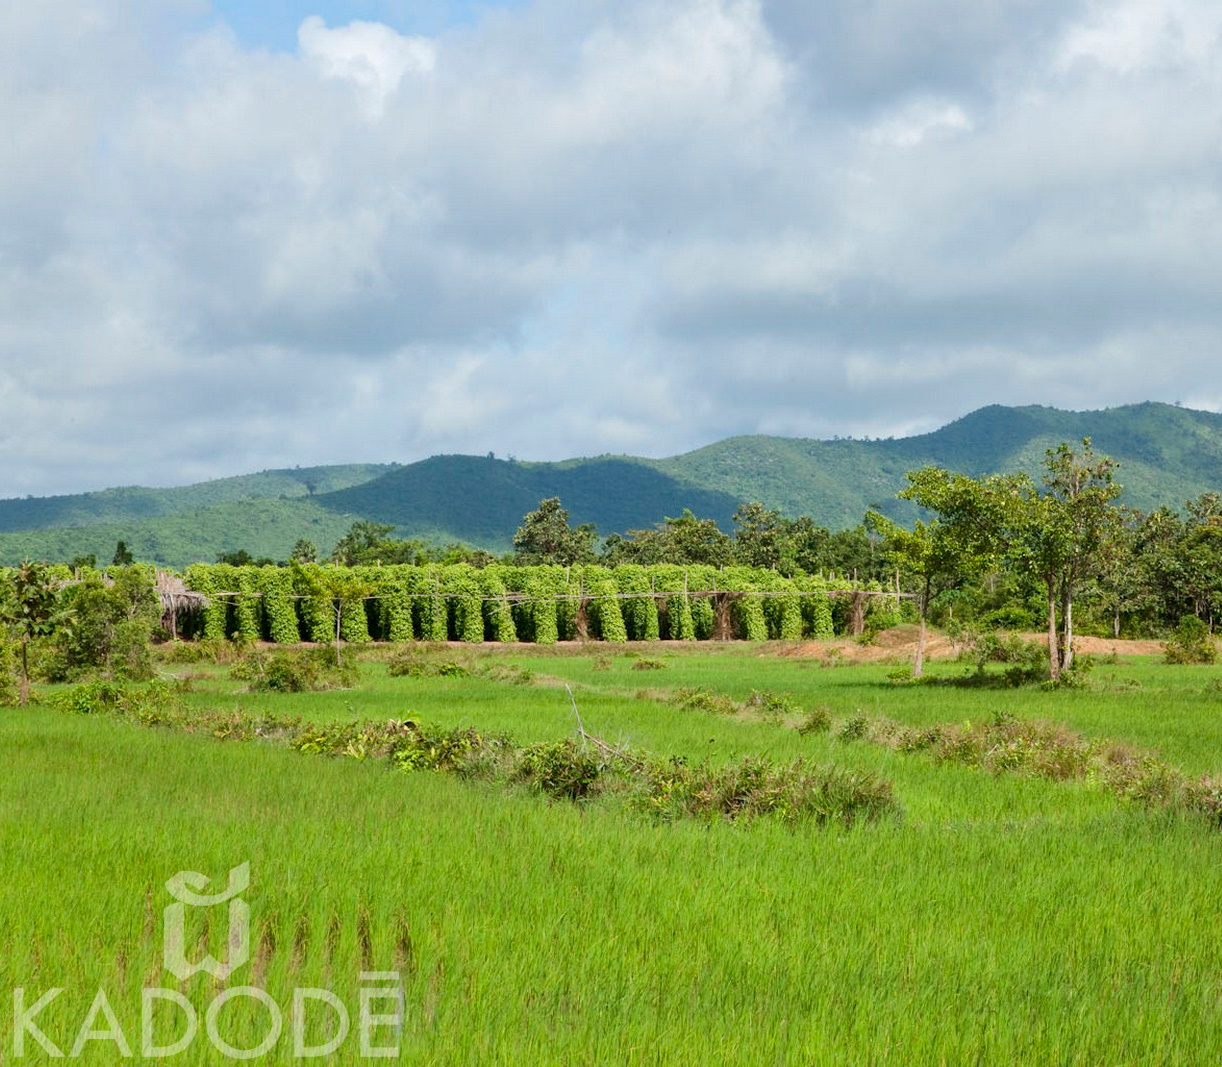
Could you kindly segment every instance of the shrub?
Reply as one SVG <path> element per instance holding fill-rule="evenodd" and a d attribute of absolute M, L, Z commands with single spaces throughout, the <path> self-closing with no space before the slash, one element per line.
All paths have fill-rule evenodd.
<path fill-rule="evenodd" d="M 471 673 L 470 667 L 452 658 L 446 658 L 434 652 L 409 646 L 397 652 L 392 656 L 387 665 L 388 673 L 394 677 L 465 677 Z"/>
<path fill-rule="evenodd" d="M 778 721 L 784 717 L 800 714 L 803 709 L 787 694 L 780 694 L 767 691 L 753 690 L 746 701 L 747 706 L 759 710 L 764 717 L 771 720 Z"/>
<path fill-rule="evenodd" d="M 68 587 L 65 598 L 73 622 L 57 636 L 55 653 L 45 668 L 51 680 L 73 680 L 94 672 L 113 679 L 147 680 L 153 676 L 150 641 L 162 615 L 151 569 L 132 566 L 117 570 L 109 585 L 96 572 L 75 586 Z"/>
<path fill-rule="evenodd" d="M 708 712 L 714 714 L 736 714 L 741 707 L 729 697 L 723 694 L 717 694 L 705 687 L 683 687 L 676 690 L 673 700 L 675 704 L 683 710 Z"/>
<path fill-rule="evenodd" d="M 259 650 L 252 650 L 235 663 L 230 672 L 231 678 L 247 681 L 251 691 L 294 693 L 349 688 L 356 683 L 356 666 L 350 663 L 342 664 L 333 646 L 324 646 L 319 648 L 301 651 L 278 650 L 270 653 Z"/>
<path fill-rule="evenodd" d="M 56 694 L 48 699 L 49 704 L 59 710 L 80 714 L 113 714 L 131 716 L 148 725 L 170 721 L 181 709 L 177 689 L 167 681 L 159 680 L 143 684 L 135 684 L 96 679 Z"/>
<path fill-rule="evenodd" d="M 808 767 L 801 759 L 789 765 L 777 765 L 758 757 L 748 757 L 739 764 L 715 769 L 706 764 L 691 769 L 679 761 L 651 764 L 647 771 L 650 785 L 645 798 L 649 810 L 665 820 L 683 816 L 712 819 L 747 819 L 769 815 L 787 823 L 810 821 L 823 825 L 834 821 L 848 826 L 859 819 L 871 820 L 899 811 L 889 782 L 866 772 L 849 772 L 831 768 Z"/>
<path fill-rule="evenodd" d="M 584 800 L 589 796 L 603 769 L 600 760 L 570 739 L 558 742 L 534 744 L 526 747 L 521 752 L 514 776 L 515 780 L 528 782 L 536 786 L 547 795 L 557 799 Z"/>
<path fill-rule="evenodd" d="M 840 740 L 846 742 L 851 742 L 859 740 L 866 736 L 868 725 L 866 718 L 862 716 L 856 716 L 846 721 L 842 726 L 838 735 Z"/>
<path fill-rule="evenodd" d="M 1165 644 L 1165 662 L 1172 664 L 1211 664 L 1215 662 L 1217 655 L 1216 645 L 1204 621 L 1194 615 L 1183 616 L 1169 640 Z"/>
<path fill-rule="evenodd" d="M 796 727 L 799 734 L 803 736 L 814 733 L 827 733 L 831 727 L 831 715 L 828 707 L 822 706 L 811 711 L 805 716 L 800 724 Z"/>

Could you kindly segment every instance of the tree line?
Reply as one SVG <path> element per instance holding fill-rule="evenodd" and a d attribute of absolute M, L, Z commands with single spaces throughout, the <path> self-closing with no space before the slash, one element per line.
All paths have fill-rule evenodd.
<path fill-rule="evenodd" d="M 1079 449 L 1063 444 L 1047 451 L 1039 478 L 1020 473 L 974 477 L 932 466 L 910 471 L 899 497 L 917 504 L 921 516 L 908 528 L 873 510 L 854 529 L 832 532 L 807 517 L 790 518 L 755 501 L 738 507 L 730 534 L 688 510 L 643 529 L 601 538 L 592 524 L 573 525 L 559 498 L 547 498 L 524 517 L 513 538 L 513 551 L 501 557 L 462 545 L 436 546 L 415 538 L 395 539 L 393 525 L 357 520 L 330 552 L 331 569 L 323 567 L 317 547 L 302 539 L 281 566 L 326 585 L 305 590 L 325 602 L 358 604 L 371 580 L 357 571 L 399 565 L 426 567 L 465 565 L 470 568 L 674 566 L 769 571 L 784 579 L 814 574 L 909 594 L 904 610 L 919 629 L 915 673 L 921 674 L 927 625 L 968 625 L 980 630 L 1045 631 L 1049 677 L 1055 681 L 1074 668 L 1074 633 L 1084 631 L 1118 637 L 1163 636 L 1188 618 L 1212 633 L 1222 606 L 1222 495 L 1209 492 L 1187 503 L 1183 515 L 1166 508 L 1146 513 L 1118 504 L 1117 464 L 1083 440 Z M 29 563 L 9 576 L 0 596 L 12 648 L 25 658 L 29 643 L 57 628 L 55 611 L 68 604 L 73 617 L 93 618 L 93 630 L 78 622 L 60 628 L 64 671 L 86 664 L 91 644 L 111 658 L 132 643 L 124 634 L 147 626 L 155 605 L 150 568 L 138 565 L 140 596 L 129 578 L 116 588 L 97 577 L 92 558 L 73 561 L 74 582 L 64 596 L 47 597 L 46 572 Z M 217 563 L 242 568 L 273 564 L 240 551 L 221 555 Z M 121 541 L 114 556 L 116 568 L 131 567 L 131 555 Z M 286 634 L 298 625 L 286 618 Z M 80 635 L 70 649 L 67 634 Z"/>
<path fill-rule="evenodd" d="M 1064 443 L 1046 453 L 1039 482 L 1024 473 L 973 478 L 932 466 L 909 472 L 900 497 L 918 504 L 925 515 L 909 530 L 872 511 L 865 524 L 882 539 L 884 553 L 896 562 L 914 595 L 920 629 L 916 673 L 921 673 L 921 645 L 928 618 L 944 622 L 957 611 L 961 620 L 998 628 L 1046 630 L 1051 680 L 1056 681 L 1074 666 L 1073 636 L 1081 618 L 1090 632 L 1122 637 L 1162 636 L 1186 617 L 1201 619 L 1211 633 L 1222 602 L 1222 497 L 1211 492 L 1187 503 L 1183 518 L 1165 507 L 1149 513 L 1118 505 L 1117 462 L 1094 451 L 1088 437 L 1077 450 Z"/>

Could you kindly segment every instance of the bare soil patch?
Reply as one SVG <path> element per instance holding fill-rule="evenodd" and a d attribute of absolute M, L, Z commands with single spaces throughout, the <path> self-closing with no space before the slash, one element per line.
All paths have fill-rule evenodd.
<path fill-rule="evenodd" d="M 856 663 L 906 661 L 914 657 L 917 640 L 917 626 L 905 625 L 880 632 L 869 644 L 850 638 L 841 638 L 803 642 L 785 646 L 778 652 L 781 656 Z M 1116 655 L 1160 655 L 1165 644 L 1158 640 L 1128 640 L 1075 635 L 1074 644 L 1076 652 L 1095 656 Z M 927 659 L 951 659 L 959 654 L 961 647 L 944 634 L 929 630 L 926 639 L 925 654 Z M 1020 635 L 1028 640 L 1044 643 L 1047 636 L 1039 632 Z"/>

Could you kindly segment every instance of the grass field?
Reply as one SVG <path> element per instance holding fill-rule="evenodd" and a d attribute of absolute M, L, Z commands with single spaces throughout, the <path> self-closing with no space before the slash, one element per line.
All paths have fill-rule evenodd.
<path fill-rule="evenodd" d="M 749 710 L 720 715 L 676 707 L 675 691 L 700 686 L 745 702 L 754 690 L 788 694 L 800 709 L 826 708 L 834 722 L 884 717 L 915 725 L 984 720 L 1001 711 L 1140 746 L 1192 774 L 1222 771 L 1221 673 L 1136 660 L 1097 665 L 1087 689 L 1067 691 L 891 684 L 888 665 L 828 666 L 772 646 L 621 649 L 593 646 L 566 651 L 437 649 L 434 657 L 468 670 L 464 676 L 390 677 L 383 661 L 366 658 L 357 689 L 294 695 L 248 693 L 215 665 L 165 666 L 191 678 L 187 705 L 201 717 L 216 710 L 329 722 L 399 719 L 508 732 L 524 744 L 574 736 L 570 687 L 586 730 L 620 747 L 724 765 L 754 755 L 871 771 L 891 781 L 902 814 L 844 829 L 759 819 L 659 822 L 623 804 L 551 801 L 528 789 L 293 752 L 271 741 L 243 743 L 41 706 L 0 711 L 4 772 L 0 786 L 0 989 L 7 1001 L 19 987 L 27 1010 L 50 989 L 63 989 L 32 1021 L 67 1056 L 83 1031 L 121 1031 L 139 1058 L 142 987 L 180 990 L 199 1015 L 199 1033 L 171 1063 L 227 1062 L 205 1032 L 205 1013 L 227 984 L 200 974 L 181 982 L 165 970 L 163 910 L 174 902 L 165 882 L 181 870 L 202 872 L 216 893 L 231 869 L 249 862 L 250 959 L 226 983 L 263 988 L 283 1011 L 284 1034 L 257 1062 L 295 1062 L 290 1009 L 295 988 L 324 989 L 349 1010 L 353 1029 L 324 1062 L 361 1062 L 357 1017 L 364 972 L 398 972 L 402 986 L 402 1029 L 381 1025 L 370 1037 L 414 1063 L 1197 1064 L 1222 1057 L 1222 947 L 1215 933 L 1222 890 L 1222 834 L 1203 819 L 1125 801 L 1090 781 L 1062 782 L 986 771 L 826 733 L 798 733 L 790 717 Z M 215 1009 L 215 1031 L 236 1048 L 254 1048 L 268 1033 L 270 1010 L 247 996 Z M 224 905 L 188 910 L 188 956 L 227 953 Z M 19 1028 L 7 1006 L 0 1014 L 0 1062 L 51 1061 L 27 1026 L 22 1059 L 14 1054 Z M 320 1047 L 337 1015 L 311 1000 L 304 1040 Z M 153 1045 L 170 1045 L 185 1023 L 164 1004 L 153 1015 Z M 82 1061 L 119 1063 L 117 1037 L 83 1040 Z M 100 989 L 115 1015 L 85 1022 Z M 935 664 L 933 674 L 949 680 L 964 673 L 958 664 Z"/>

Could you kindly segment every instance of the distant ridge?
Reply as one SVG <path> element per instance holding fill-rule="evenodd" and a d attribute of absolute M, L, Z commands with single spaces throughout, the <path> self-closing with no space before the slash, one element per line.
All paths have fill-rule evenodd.
<path fill-rule="evenodd" d="M 531 463 L 472 456 L 437 456 L 412 464 L 363 464 L 269 471 L 171 489 L 122 488 L 69 496 L 0 500 L 0 561 L 13 564 L 26 556 L 62 560 L 91 553 L 107 563 L 119 538 L 140 558 L 178 567 L 242 548 L 257 557 L 284 558 L 299 538 L 311 539 L 324 554 L 357 518 L 395 524 L 398 534 L 506 551 L 521 517 L 544 497 L 559 496 L 575 523 L 594 522 L 601 535 L 648 527 L 687 508 L 728 528 L 737 504 L 755 499 L 791 515 L 807 514 L 833 530 L 856 525 L 869 506 L 902 518 L 908 514 L 895 498 L 907 471 L 929 463 L 974 475 L 1019 470 L 1037 474 L 1046 449 L 1090 437 L 1096 449 L 1119 460 L 1124 502 L 1148 510 L 1165 504 L 1174 509 L 1203 492 L 1222 489 L 1222 415 L 1153 402 L 1097 411 L 1073 412 L 1039 406 L 981 408 L 928 434 L 889 440 L 820 440 L 754 436 L 733 437 L 679 456 L 659 460 L 607 456 L 550 463 Z"/>

